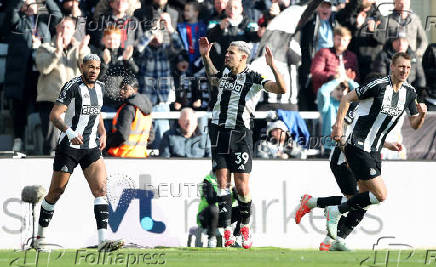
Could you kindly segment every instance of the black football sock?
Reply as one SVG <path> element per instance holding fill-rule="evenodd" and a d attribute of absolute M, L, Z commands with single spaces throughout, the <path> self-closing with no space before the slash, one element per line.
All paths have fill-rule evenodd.
<path fill-rule="evenodd" d="M 317 207 L 322 208 L 324 208 L 328 206 L 333 206 L 340 205 L 342 202 L 343 196 L 330 196 L 328 197 L 319 197 L 317 200 Z"/>

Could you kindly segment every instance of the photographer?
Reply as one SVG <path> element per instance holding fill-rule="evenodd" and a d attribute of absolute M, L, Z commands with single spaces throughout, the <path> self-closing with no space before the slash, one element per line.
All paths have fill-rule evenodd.
<path fill-rule="evenodd" d="M 292 150 L 292 146 L 289 142 L 290 134 L 289 136 L 289 131 L 284 122 L 280 120 L 268 123 L 267 134 L 267 140 L 260 140 L 256 147 L 256 157 L 267 159 L 275 158 L 278 159 L 289 159 L 291 155 Z"/>

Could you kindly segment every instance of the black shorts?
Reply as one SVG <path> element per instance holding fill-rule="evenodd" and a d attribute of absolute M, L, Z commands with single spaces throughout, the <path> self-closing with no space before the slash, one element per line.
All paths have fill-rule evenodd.
<path fill-rule="evenodd" d="M 252 168 L 253 142 L 251 130 L 245 128 L 243 129 L 227 129 L 216 125 L 212 123 L 209 123 L 209 137 L 211 142 L 212 160 L 212 165 L 213 169 L 227 168 L 232 173 L 250 173 Z"/>
<path fill-rule="evenodd" d="M 56 149 L 53 166 L 53 170 L 59 172 L 73 173 L 73 171 L 79 162 L 82 169 L 86 169 L 88 167 L 94 162 L 101 158 L 101 152 L 98 147 L 90 149 L 78 149 L 72 148 L 68 146 L 64 146 L 58 145 Z"/>
<path fill-rule="evenodd" d="M 381 175 L 381 156 L 380 152 L 368 152 L 364 151 L 359 148 L 349 144 L 345 145 L 345 154 L 349 165 L 353 173 L 358 180 L 369 180 L 377 177 Z"/>
<path fill-rule="evenodd" d="M 357 186 L 357 181 L 352 171 L 348 166 L 346 160 L 344 163 L 340 159 L 342 151 L 337 146 L 332 155 L 330 162 L 330 168 L 335 177 L 337 183 L 341 191 L 345 195 L 353 195 L 358 193 Z"/>

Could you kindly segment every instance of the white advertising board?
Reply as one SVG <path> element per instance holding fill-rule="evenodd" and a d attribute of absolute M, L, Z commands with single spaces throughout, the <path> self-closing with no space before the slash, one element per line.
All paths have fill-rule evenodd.
<path fill-rule="evenodd" d="M 189 228 L 196 225 L 197 206 L 199 199 L 197 189 L 203 178 L 208 172 L 211 164 L 210 160 L 163 160 L 105 159 L 108 175 L 108 197 L 111 203 L 109 225 L 110 238 L 122 238 L 127 242 L 147 247 L 164 246 L 186 246 Z M 322 209 L 317 209 L 304 217 L 300 226 L 294 223 L 294 210 L 302 194 L 308 193 L 317 196 L 340 195 L 339 191 L 327 161 L 260 161 L 253 161 L 253 170 L 250 181 L 254 207 L 251 220 L 253 231 L 254 246 L 269 246 L 295 248 L 317 248 L 325 235 L 325 222 Z M 383 162 L 382 174 L 388 187 L 388 199 L 380 205 L 371 207 L 362 223 L 350 237 L 348 243 L 351 248 L 371 249 L 378 238 L 385 236 L 395 236 L 397 243 L 405 243 L 417 248 L 427 248 L 436 247 L 435 230 L 436 216 L 432 208 L 436 200 L 436 180 L 433 176 L 436 171 L 436 164 L 432 162 Z M 24 186 L 38 184 L 48 189 L 51 177 L 53 158 L 36 158 L 34 159 L 1 159 L 2 180 L 0 188 L 0 200 L 2 204 L 0 215 L 0 248 L 19 248 L 31 234 L 31 218 L 28 204 L 20 201 L 21 191 Z M 81 171 L 78 167 L 72 176 L 64 194 L 55 206 L 54 216 L 50 224 L 48 238 L 51 243 L 58 244 L 65 248 L 74 248 L 95 245 L 97 241 L 96 226 L 93 210 L 93 198 Z"/>

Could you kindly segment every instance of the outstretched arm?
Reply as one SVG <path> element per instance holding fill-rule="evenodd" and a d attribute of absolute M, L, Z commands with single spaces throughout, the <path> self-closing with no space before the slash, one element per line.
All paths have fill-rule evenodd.
<path fill-rule="evenodd" d="M 266 47 L 266 51 L 265 56 L 267 65 L 270 66 L 271 69 L 274 75 L 276 82 L 269 81 L 265 83 L 264 88 L 269 92 L 277 94 L 282 94 L 286 93 L 286 86 L 282 75 L 278 72 L 277 68 L 274 63 L 273 56 L 271 51 L 270 48 Z"/>
<path fill-rule="evenodd" d="M 418 112 L 418 115 L 409 117 L 410 125 L 414 130 L 421 128 L 424 122 L 426 115 L 427 111 L 427 107 L 425 104 L 421 103 L 416 103 L 416 107 Z"/>

